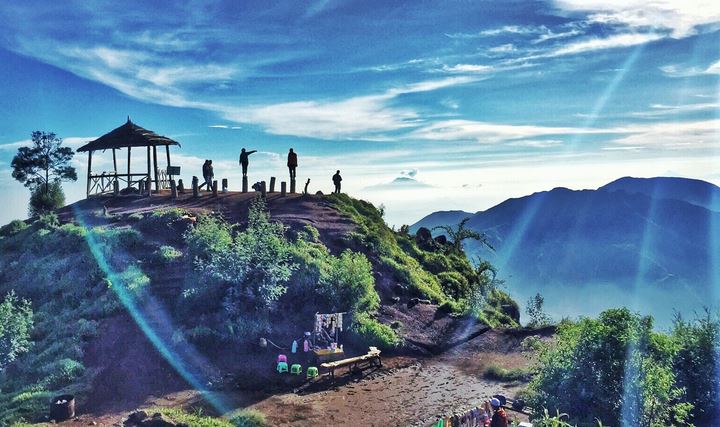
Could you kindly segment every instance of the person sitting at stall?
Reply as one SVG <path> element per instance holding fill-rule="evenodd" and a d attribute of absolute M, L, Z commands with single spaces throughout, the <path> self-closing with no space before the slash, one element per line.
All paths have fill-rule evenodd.
<path fill-rule="evenodd" d="M 508 420 L 505 411 L 500 402 L 498 398 L 492 398 L 490 401 L 493 411 L 493 415 L 491 420 L 490 427 L 508 427 Z"/>

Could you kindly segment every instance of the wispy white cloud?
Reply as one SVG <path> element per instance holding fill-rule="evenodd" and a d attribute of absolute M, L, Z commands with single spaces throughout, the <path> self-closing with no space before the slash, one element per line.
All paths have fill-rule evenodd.
<path fill-rule="evenodd" d="M 554 147 L 559 146 L 563 144 L 563 140 L 557 139 L 522 139 L 520 140 L 514 140 L 509 142 L 508 145 L 513 146 L 523 147 L 538 148 L 543 148 Z"/>
<path fill-rule="evenodd" d="M 458 64 L 451 66 L 443 65 L 442 70 L 449 73 L 460 73 L 464 74 L 469 73 L 489 73 L 496 70 L 494 67 L 489 65 L 469 64 Z"/>
<path fill-rule="evenodd" d="M 656 150 L 667 149 L 672 150 L 717 148 L 717 142 L 720 138 L 720 119 L 714 120 L 675 122 L 664 122 L 645 125 L 635 125 L 626 127 L 627 135 L 614 139 L 613 143 L 624 146 L 652 148 Z"/>
<path fill-rule="evenodd" d="M 506 34 L 533 34 L 545 31 L 546 30 L 544 26 L 530 26 L 509 25 L 505 26 L 481 31 L 473 33 L 445 33 L 445 36 L 452 39 L 473 39 L 496 36 Z"/>
<path fill-rule="evenodd" d="M 268 132 L 273 134 L 301 136 L 324 139 L 348 139 L 387 140 L 386 133 L 418 126 L 422 119 L 419 113 L 411 108 L 391 105 L 391 101 L 403 94 L 426 92 L 473 82 L 478 79 L 467 75 L 435 80 L 424 81 L 388 89 L 383 93 L 373 95 L 359 96 L 337 101 L 300 101 L 233 109 L 225 112 L 226 119 L 233 121 L 260 125 Z"/>
<path fill-rule="evenodd" d="M 550 31 L 544 34 L 539 35 L 536 39 L 531 42 L 533 44 L 537 44 L 545 42 L 550 40 L 554 40 L 568 38 L 583 34 L 583 32 L 579 30 L 575 29 L 575 30 L 566 31 L 557 33 Z"/>
<path fill-rule="evenodd" d="M 227 129 L 238 130 L 243 128 L 240 126 L 221 125 L 220 125 L 209 125 L 208 128 L 225 129 Z"/>
<path fill-rule="evenodd" d="M 576 13 L 580 12 L 588 14 L 586 18 L 589 22 L 623 26 L 640 31 L 651 29 L 668 31 L 672 37 L 679 38 L 686 37 L 697 33 L 704 25 L 720 23 L 720 2 L 713 0 L 655 0 L 651 1 L 641 0 L 555 0 L 554 4 L 560 10 L 564 12 Z"/>
<path fill-rule="evenodd" d="M 711 110 L 716 110 L 720 109 L 720 103 L 714 102 L 709 102 L 707 103 L 699 103 L 675 105 L 655 104 L 650 106 L 651 109 L 647 111 L 632 112 L 631 115 L 641 117 L 652 117 L 669 115 Z"/>
<path fill-rule="evenodd" d="M 706 67 L 690 66 L 686 66 L 678 64 L 672 64 L 660 67 L 661 71 L 670 77 L 688 77 L 704 75 L 709 75 L 720 74 L 720 60 L 710 64 Z"/>
<path fill-rule="evenodd" d="M 95 136 L 93 137 L 72 137 L 62 138 L 63 142 L 62 145 L 67 146 L 73 148 L 77 148 L 99 137 Z M 0 150 L 15 150 L 21 147 L 28 146 L 32 146 L 32 140 L 30 139 L 23 140 L 17 141 L 0 144 Z"/>
<path fill-rule="evenodd" d="M 613 35 L 605 38 L 595 37 L 583 39 L 571 42 L 548 53 L 546 56 L 558 56 L 576 54 L 600 50 L 629 47 L 647 43 L 661 39 L 663 36 L 659 34 L 649 33 L 629 33 Z"/>
<path fill-rule="evenodd" d="M 494 144 L 517 140 L 523 140 L 528 143 L 527 139 L 545 136 L 556 135 L 591 134 L 601 134 L 615 132 L 602 129 L 563 127 L 552 127 L 529 125 L 510 125 L 467 120 L 447 120 L 429 124 L 409 133 L 408 138 L 442 141 L 474 141 L 486 144 Z"/>
<path fill-rule="evenodd" d="M 508 53 L 512 52 L 516 50 L 515 46 L 511 43 L 507 43 L 509 44 L 505 44 L 488 49 L 489 52 L 496 53 Z"/>

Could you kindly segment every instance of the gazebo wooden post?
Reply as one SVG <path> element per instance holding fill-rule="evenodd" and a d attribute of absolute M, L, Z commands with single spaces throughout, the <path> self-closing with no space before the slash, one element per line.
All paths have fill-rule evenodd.
<path fill-rule="evenodd" d="M 86 197 L 89 197 L 90 193 L 91 181 L 91 175 L 92 155 L 93 151 L 91 150 L 89 151 L 88 152 L 88 163 L 87 182 Z"/>
<path fill-rule="evenodd" d="M 157 161 L 157 152 L 156 147 L 157 146 L 153 145 L 153 155 L 154 165 L 155 183 L 155 187 L 156 191 L 160 191 L 159 173 Z"/>
<path fill-rule="evenodd" d="M 116 150 L 114 147 L 112 150 L 113 161 L 114 171 L 114 179 L 113 188 L 119 188 L 119 183 L 117 165 L 116 154 Z M 117 182 L 117 184 L 114 183 Z"/>
<path fill-rule="evenodd" d="M 166 174 L 168 182 L 169 184 L 173 176 L 169 175 L 171 163 L 170 158 L 170 154 L 169 145 L 165 145 L 166 149 L 166 153 L 167 165 Z"/>
<path fill-rule="evenodd" d="M 147 149 L 147 164 L 146 189 L 148 193 L 148 196 L 151 195 L 151 162 L 150 151 L 150 147 L 148 144 Z"/>
<path fill-rule="evenodd" d="M 131 165 L 130 167 L 131 161 L 131 147 L 128 147 L 127 162 L 127 185 L 128 191 L 131 187 Z"/>

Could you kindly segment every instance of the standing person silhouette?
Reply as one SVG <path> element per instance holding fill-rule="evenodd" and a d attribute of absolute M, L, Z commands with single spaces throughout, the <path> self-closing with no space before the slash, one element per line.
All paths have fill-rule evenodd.
<path fill-rule="evenodd" d="M 239 161 L 239 162 L 242 167 L 242 169 L 243 177 L 247 177 L 247 170 L 249 163 L 249 158 L 248 160 L 249 155 L 254 153 L 258 150 L 247 151 L 243 147 L 240 154 Z"/>
<path fill-rule="evenodd" d="M 333 175 L 332 179 L 334 184 L 335 190 L 334 188 L 334 193 L 339 194 L 341 191 L 341 184 L 342 178 L 340 174 L 340 170 L 337 170 L 335 175 Z"/>
<path fill-rule="evenodd" d="M 296 167 L 298 166 L 298 162 L 297 155 L 291 147 L 289 150 L 287 163 L 288 169 L 289 167 L 290 179 L 292 181 L 294 181 L 296 177 Z"/>
<path fill-rule="evenodd" d="M 207 160 L 207 175 L 205 176 L 206 186 L 206 190 L 208 191 L 212 191 L 213 189 L 213 183 L 212 183 L 214 176 L 214 170 L 212 164 L 212 160 Z"/>
<path fill-rule="evenodd" d="M 199 187 L 200 188 L 202 188 L 202 186 L 207 184 L 208 180 L 208 168 L 209 160 L 206 159 L 203 165 L 202 164 L 203 182 Z"/>

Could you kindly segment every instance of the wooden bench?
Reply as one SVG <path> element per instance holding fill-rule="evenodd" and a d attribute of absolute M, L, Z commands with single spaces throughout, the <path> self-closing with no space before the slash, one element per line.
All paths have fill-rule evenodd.
<path fill-rule="evenodd" d="M 364 368 L 374 366 L 380 367 L 382 364 L 380 356 L 380 350 L 375 347 L 370 347 L 368 353 L 364 355 L 354 357 L 326 363 L 322 363 L 320 366 L 325 369 L 327 369 L 332 379 L 334 379 L 334 374 L 336 369 L 348 366 L 349 368 L 349 372 L 356 372 L 360 371 Z"/>

